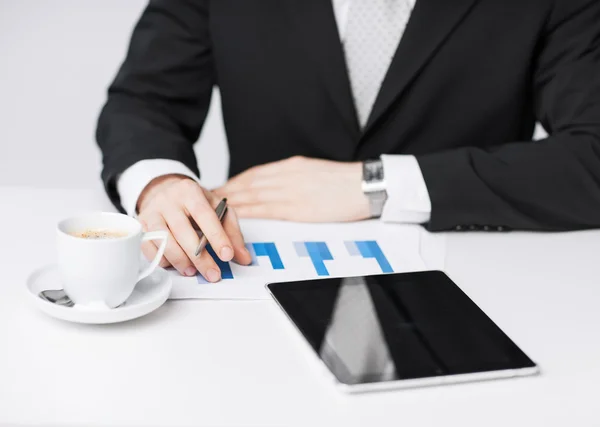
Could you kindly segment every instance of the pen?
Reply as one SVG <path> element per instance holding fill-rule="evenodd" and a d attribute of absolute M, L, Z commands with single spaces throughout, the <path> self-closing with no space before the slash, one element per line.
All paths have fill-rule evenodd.
<path fill-rule="evenodd" d="M 216 208 L 215 212 L 220 222 L 222 222 L 227 210 L 227 199 L 225 198 L 220 201 L 220 202 Z M 197 257 L 204 249 L 207 245 L 208 241 L 204 233 L 200 229 L 199 233 L 200 241 L 195 251 L 194 255 Z"/>

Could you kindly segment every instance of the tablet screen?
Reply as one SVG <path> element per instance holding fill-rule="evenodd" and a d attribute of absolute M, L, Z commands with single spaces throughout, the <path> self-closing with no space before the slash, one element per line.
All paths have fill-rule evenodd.
<path fill-rule="evenodd" d="M 425 272 L 345 278 L 338 278 L 269 284 L 269 290 L 315 351 L 341 383 L 353 385 L 358 384 L 474 373 L 535 367 L 533 362 L 442 272 Z"/>

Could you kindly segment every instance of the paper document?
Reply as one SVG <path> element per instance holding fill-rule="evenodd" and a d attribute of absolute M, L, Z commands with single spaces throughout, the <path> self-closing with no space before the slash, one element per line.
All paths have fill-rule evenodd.
<path fill-rule="evenodd" d="M 258 220 L 241 221 L 246 245 L 254 260 L 250 266 L 242 266 L 233 262 L 225 263 L 216 259 L 222 274 L 222 280 L 217 283 L 209 283 L 199 274 L 195 277 L 185 277 L 172 270 L 173 284 L 171 299 L 199 298 L 212 299 L 265 299 L 269 297 L 264 284 L 275 282 L 334 277 L 415 271 L 425 270 L 425 265 L 419 254 L 421 228 L 415 226 L 385 225 L 378 221 L 343 224 L 303 224 Z M 207 248 L 214 257 L 212 249 Z"/>

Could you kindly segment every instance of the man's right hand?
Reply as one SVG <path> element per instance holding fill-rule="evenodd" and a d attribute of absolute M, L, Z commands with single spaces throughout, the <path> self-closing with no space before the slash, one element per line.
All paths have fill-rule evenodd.
<path fill-rule="evenodd" d="M 227 262 L 233 260 L 244 265 L 251 263 L 251 257 L 246 248 L 234 209 L 229 207 L 222 225 L 218 220 L 215 209 L 220 200 L 217 196 L 202 187 L 190 178 L 179 175 L 167 175 L 154 179 L 143 191 L 138 201 L 138 217 L 145 231 L 165 230 L 169 232 L 169 238 L 161 266 L 166 267 L 172 266 L 185 276 L 194 276 L 198 270 L 209 282 L 219 281 L 221 277 L 220 269 L 207 251 L 203 251 L 198 257 L 193 255 L 200 240 L 190 221 L 191 217 L 203 231 L 216 254 L 221 260 Z M 153 242 L 145 242 L 142 247 L 144 255 L 149 259 L 154 258 L 158 249 Z"/>

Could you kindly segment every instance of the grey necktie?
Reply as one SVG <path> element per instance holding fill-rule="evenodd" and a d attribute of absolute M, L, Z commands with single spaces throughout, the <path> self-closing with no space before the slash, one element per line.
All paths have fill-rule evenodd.
<path fill-rule="evenodd" d="M 407 24 L 410 16 L 412 7 L 409 0 L 350 0 L 344 49 L 356 108 L 360 125 L 364 127 L 368 119 L 382 83 Z"/>

